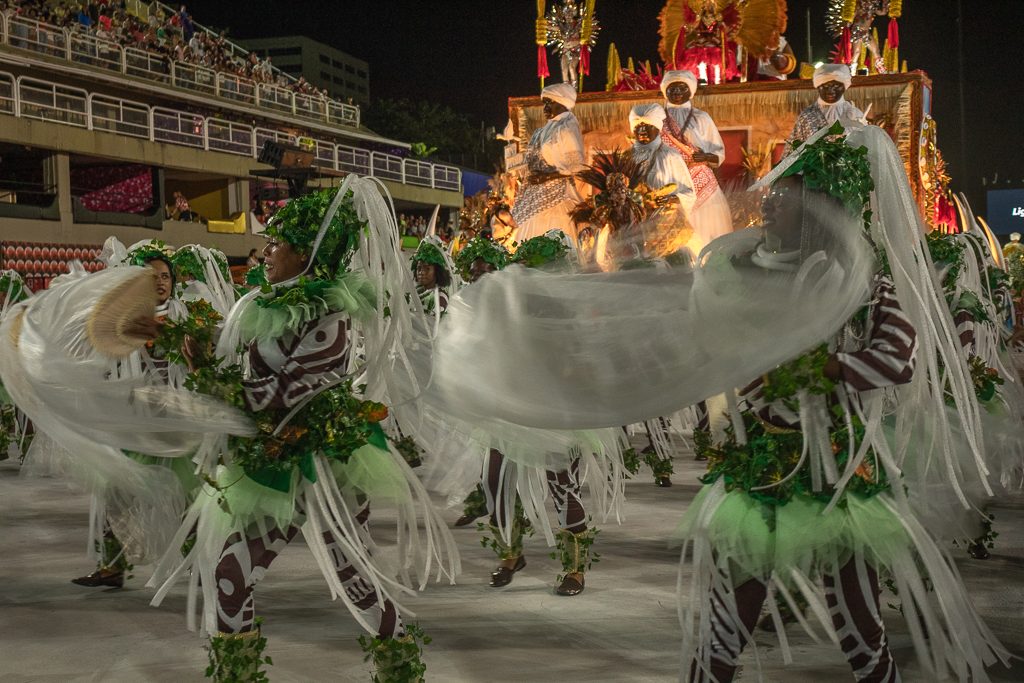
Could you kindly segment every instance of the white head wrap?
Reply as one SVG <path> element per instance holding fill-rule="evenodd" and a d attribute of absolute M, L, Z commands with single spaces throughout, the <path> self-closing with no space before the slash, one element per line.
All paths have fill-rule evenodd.
<path fill-rule="evenodd" d="M 629 116 L 629 123 L 631 132 L 639 123 L 645 123 L 651 125 L 660 130 L 663 126 L 666 115 L 664 108 L 659 103 L 645 103 L 636 105 L 631 110 Z"/>
<path fill-rule="evenodd" d="M 577 93 L 574 87 L 567 83 L 560 83 L 547 86 L 542 90 L 541 97 L 546 98 L 563 105 L 568 109 L 572 110 L 576 101 Z"/>
<path fill-rule="evenodd" d="M 669 70 L 664 73 L 660 87 L 663 94 L 667 96 L 667 89 L 670 84 L 678 82 L 686 83 L 689 87 L 691 96 L 697 93 L 698 79 L 691 71 L 685 70 Z"/>
<path fill-rule="evenodd" d="M 849 65 L 843 64 L 824 64 L 816 69 L 813 76 L 813 84 L 815 88 L 832 81 L 836 81 L 840 82 L 848 89 L 852 82 L 852 77 Z"/>

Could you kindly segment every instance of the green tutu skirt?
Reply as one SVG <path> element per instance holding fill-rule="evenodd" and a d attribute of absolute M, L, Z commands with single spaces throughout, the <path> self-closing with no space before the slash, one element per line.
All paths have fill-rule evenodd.
<path fill-rule="evenodd" d="M 810 497 L 797 495 L 784 505 L 773 505 L 759 501 L 743 491 L 724 492 L 721 484 L 707 485 L 701 490 L 679 524 L 673 536 L 678 542 L 706 540 L 720 558 L 729 558 L 737 579 L 776 577 L 788 577 L 794 568 L 804 575 L 815 576 L 822 569 L 833 569 L 836 557 L 842 565 L 855 554 L 861 554 L 872 565 L 887 566 L 892 558 L 904 552 L 912 543 L 897 514 L 878 496 L 864 497 L 851 493 L 846 494 L 842 502 L 826 513 L 826 503 Z"/>

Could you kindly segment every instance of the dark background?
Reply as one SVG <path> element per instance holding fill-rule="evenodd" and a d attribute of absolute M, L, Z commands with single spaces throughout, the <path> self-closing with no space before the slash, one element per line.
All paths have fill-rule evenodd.
<path fill-rule="evenodd" d="M 536 93 L 536 50 L 533 39 L 536 4 L 533 0 L 390 2 L 353 2 L 349 0 L 196 0 L 187 4 L 195 19 L 204 25 L 230 29 L 229 36 L 241 38 L 302 34 L 370 62 L 370 97 L 425 99 L 444 104 L 500 130 L 507 120 L 507 97 Z M 1024 126 L 1021 66 L 1024 61 L 1024 0 L 904 0 L 900 53 L 911 69 L 924 69 L 934 81 L 933 114 L 938 123 L 939 143 L 950 168 L 953 189 L 967 191 L 977 212 L 984 212 L 984 193 L 997 178 L 998 187 L 1024 187 Z M 604 88 L 608 44 L 614 41 L 624 62 L 632 55 L 638 62 L 648 58 L 657 69 L 658 15 L 664 0 L 597 0 L 596 15 L 602 27 L 585 89 L 596 90 Z M 811 10 L 812 61 L 825 60 L 833 44 L 824 27 L 825 0 L 789 0 L 789 27 L 786 34 L 800 61 L 808 61 L 806 11 Z M 549 51 L 549 64 L 556 79 L 561 77 L 554 54 Z M 886 19 L 876 22 L 884 41 Z M 961 4 L 963 49 L 959 50 Z"/>

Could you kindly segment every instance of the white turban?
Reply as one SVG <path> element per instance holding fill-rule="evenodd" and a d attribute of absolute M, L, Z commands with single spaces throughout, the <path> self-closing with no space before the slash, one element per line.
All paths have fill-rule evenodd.
<path fill-rule="evenodd" d="M 541 97 L 549 99 L 562 105 L 569 110 L 573 109 L 576 101 L 577 93 L 575 88 L 570 83 L 559 83 L 547 86 L 542 90 Z"/>
<path fill-rule="evenodd" d="M 670 84 L 678 82 L 686 83 L 689 87 L 691 96 L 697 93 L 698 79 L 691 71 L 685 70 L 669 70 L 664 73 L 660 87 L 663 94 L 667 97 L 667 89 Z"/>
<path fill-rule="evenodd" d="M 638 124 L 644 123 L 653 126 L 659 130 L 663 127 L 666 115 L 664 108 L 657 103 L 636 104 L 631 110 L 629 116 L 629 123 L 631 131 L 635 129 Z"/>
<path fill-rule="evenodd" d="M 824 64 L 816 69 L 813 75 L 813 84 L 815 88 L 832 81 L 837 81 L 842 83 L 844 87 L 849 88 L 852 82 L 852 77 L 849 65 L 843 64 Z"/>

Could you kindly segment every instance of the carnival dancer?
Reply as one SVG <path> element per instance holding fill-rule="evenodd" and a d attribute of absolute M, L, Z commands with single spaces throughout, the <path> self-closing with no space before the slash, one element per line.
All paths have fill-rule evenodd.
<path fill-rule="evenodd" d="M 510 256 L 507 250 L 500 241 L 483 237 L 475 237 L 467 243 L 454 259 L 455 275 L 464 286 L 472 284 L 488 273 L 499 271 L 508 264 Z M 457 527 L 466 527 L 476 520 L 488 514 L 488 499 L 482 484 L 477 484 L 473 491 L 463 498 L 463 512 L 453 525 Z M 447 298 L 444 306 L 447 308 Z"/>
<path fill-rule="evenodd" d="M 945 360 L 951 385 L 960 388 L 951 341 L 926 330 L 922 344 L 914 323 L 921 313 L 931 278 L 903 260 L 906 247 L 894 245 L 895 238 L 919 241 L 917 223 L 892 220 L 899 214 L 917 218 L 898 201 L 898 156 L 882 130 L 863 126 L 847 138 L 837 133 L 808 147 L 772 186 L 764 207 L 763 239 L 748 256 L 749 267 L 792 272 L 807 271 L 829 256 L 819 251 L 821 224 L 846 212 L 871 227 L 870 236 L 879 249 L 880 263 L 867 304 L 834 339 L 760 377 L 743 390 L 748 409 L 723 443 L 707 448 L 709 468 L 704 487 L 684 517 L 678 533 L 693 550 L 693 605 L 684 612 L 684 655 L 690 663 L 687 681 L 731 681 L 765 602 L 780 633 L 783 624 L 774 597 L 779 594 L 806 628 L 792 595 L 803 596 L 824 625 L 832 628 L 857 681 L 900 681 L 879 611 L 879 575 L 885 573 L 896 584 L 919 657 L 932 678 L 942 679 L 951 671 L 962 680 L 988 680 L 984 667 L 1008 656 L 973 610 L 950 558 L 938 549 L 903 490 L 916 484 L 896 466 L 901 439 L 891 442 L 880 426 L 884 402 L 896 400 L 898 410 L 921 412 L 910 405 L 916 394 L 900 386 L 933 389 L 924 400 L 942 402 L 946 383 L 934 376 L 935 344 L 946 346 Z M 921 276 L 918 289 L 905 297 L 914 313 L 902 309 L 899 285 L 911 270 Z M 872 220 L 868 204 L 886 214 Z M 926 588 L 930 583 L 941 600 L 936 602 Z M 926 437 L 914 447 L 928 450 Z M 823 593 L 811 582 L 821 577 Z M 945 429 L 937 419 L 933 431 Z"/>
<path fill-rule="evenodd" d="M 712 240 L 733 230 L 730 207 L 713 171 L 725 161 L 725 147 L 720 134 L 710 115 L 694 106 L 691 98 L 696 94 L 698 81 L 693 72 L 670 70 L 665 73 L 661 82 L 661 90 L 666 99 L 665 109 L 667 113 L 663 126 L 659 126 L 662 139 L 683 155 L 693 180 L 694 198 L 688 217 L 695 232 L 694 247 L 695 256 L 703 246 Z"/>
<path fill-rule="evenodd" d="M 987 242 L 971 216 L 968 232 L 945 234 L 934 230 L 927 238 L 930 254 L 937 270 L 963 352 L 963 360 L 972 381 L 982 423 L 987 462 L 992 479 L 1008 487 L 1014 479 L 1019 479 L 1024 450 L 1024 391 L 1012 368 L 1006 344 L 1009 335 L 1007 322 L 1012 316 L 1007 273 L 996 266 L 990 255 Z M 966 545 L 969 554 L 976 559 L 988 559 L 993 542 L 992 518 L 983 511 L 979 517 L 974 509 L 965 510 L 966 520 L 952 524 L 948 514 L 934 513 L 933 496 L 929 496 L 922 514 L 938 520 L 937 535 Z M 986 509 L 986 496 L 982 487 L 975 485 L 972 500 L 977 511 Z M 968 205 L 962 215 L 972 216 Z"/>
<path fill-rule="evenodd" d="M 116 238 L 110 238 L 105 245 L 104 253 L 110 267 L 145 266 L 153 271 L 157 303 L 155 325 L 161 336 L 165 331 L 189 329 L 193 335 L 177 335 L 173 341 L 158 336 L 153 343 L 114 364 L 110 371 L 113 379 L 140 379 L 149 384 L 164 384 L 183 389 L 186 369 L 183 362 L 175 364 L 171 357 L 183 358 L 185 353 L 200 354 L 195 338 L 205 338 L 207 344 L 212 343 L 215 327 L 221 317 L 211 310 L 200 310 L 209 303 L 197 304 L 191 309 L 178 298 L 178 275 L 175 261 L 176 251 L 159 241 L 138 242 L 126 251 Z M 91 508 L 91 546 L 96 558 L 97 567 L 92 573 L 70 580 L 75 584 L 88 587 L 122 587 L 136 563 L 156 559 L 145 555 L 137 537 L 153 530 L 141 529 L 133 518 L 134 513 L 106 500 L 101 496 L 94 496 Z M 125 452 L 125 456 L 147 466 L 166 467 L 174 473 L 177 483 L 168 494 L 179 500 L 178 507 L 183 507 L 199 487 L 200 481 L 193 472 L 194 466 L 187 458 L 162 458 L 136 452 Z M 197 318 L 202 324 L 194 325 Z"/>
<path fill-rule="evenodd" d="M 211 675 L 218 681 L 246 680 L 260 670 L 264 644 L 254 610 L 254 587 L 276 558 L 301 530 L 335 598 L 340 598 L 361 626 L 374 635 L 359 640 L 376 665 L 379 681 L 421 680 L 425 667 L 419 656 L 422 631 L 403 622 L 397 595 L 411 590 L 413 571 L 424 586 L 433 567 L 452 578 L 459 564 L 453 541 L 431 506 L 421 485 L 387 437 L 380 423 L 390 416 L 386 407 L 370 398 L 402 400 L 400 369 L 388 349 L 397 344 L 412 345 L 414 315 L 421 315 L 408 266 L 400 252 L 394 217 L 374 181 L 349 175 L 338 190 L 325 190 L 290 201 L 268 224 L 264 252 L 267 287 L 247 293 L 231 312 L 216 352 L 223 359 L 218 368 L 196 368 L 195 379 L 201 389 L 235 402 L 254 417 L 259 430 L 255 438 L 207 440 L 196 456 L 208 481 L 187 515 L 150 584 L 160 586 L 153 603 L 158 606 L 178 578 L 190 573 L 190 592 L 203 591 L 203 628 L 210 636 Z M 371 506 L 384 502 L 398 505 L 399 567 L 384 567 L 367 527 Z M 196 542 L 183 561 L 177 549 L 195 526 Z M 424 522 L 425 546 L 417 524 Z"/>
<path fill-rule="evenodd" d="M 0 461 L 12 457 L 24 459 L 32 440 L 32 431 L 30 423 L 14 404 L 0 382 Z M 13 270 L 1 270 L 0 275 L 0 320 L 18 304 L 26 300 L 32 293 L 19 273 Z"/>
<path fill-rule="evenodd" d="M 812 82 L 818 93 L 818 100 L 799 113 L 792 131 L 786 141 L 786 155 L 791 154 L 796 149 L 795 145 L 805 142 L 820 130 L 828 128 L 840 121 L 862 121 L 865 117 L 865 113 L 844 98 L 845 93 L 852 84 L 852 77 L 849 65 L 843 64 L 824 64 L 815 69 Z"/>
<path fill-rule="evenodd" d="M 525 466 L 507 460 L 504 454 L 496 448 L 490 448 L 484 462 L 483 479 L 489 523 L 485 528 L 491 536 L 483 541 L 498 555 L 499 563 L 491 575 L 490 586 L 497 588 L 509 585 L 516 573 L 526 566 L 523 543 L 525 535 L 533 533 L 531 516 L 524 512 L 522 499 L 531 497 L 528 491 L 520 491 L 516 474 Z M 562 564 L 563 573 L 557 577 L 556 595 L 577 596 L 585 590 L 585 575 L 595 556 L 591 547 L 599 530 L 590 526 L 582 495 L 583 475 L 581 468 L 582 451 L 579 445 L 570 451 L 567 468 L 563 469 L 545 469 L 543 475 L 557 515 L 558 529 L 555 540 L 556 553 Z M 516 252 L 509 258 L 508 265 L 518 264 L 528 268 L 566 268 L 566 254 L 570 251 L 566 237 L 559 231 L 552 231 L 545 235 L 534 237 L 518 245 Z M 466 255 L 458 254 L 463 265 L 481 260 L 489 263 L 500 262 L 485 245 L 472 244 L 466 248 L 476 247 Z"/>
<path fill-rule="evenodd" d="M 546 124 L 532 134 L 526 150 L 528 174 L 521 184 L 512 208 L 512 217 L 517 226 L 513 240 L 520 243 L 551 230 L 557 229 L 574 238 L 569 212 L 581 199 L 574 182 L 574 174 L 585 167 L 586 155 L 579 123 L 572 111 L 576 101 L 577 92 L 568 82 L 546 86 L 541 94 Z"/>
<path fill-rule="evenodd" d="M 438 323 L 443 316 L 453 289 L 458 290 L 457 273 L 453 277 L 454 265 L 445 246 L 436 236 L 428 236 L 420 242 L 411 260 L 413 273 L 416 280 L 417 291 L 425 313 L 436 317 Z"/>

